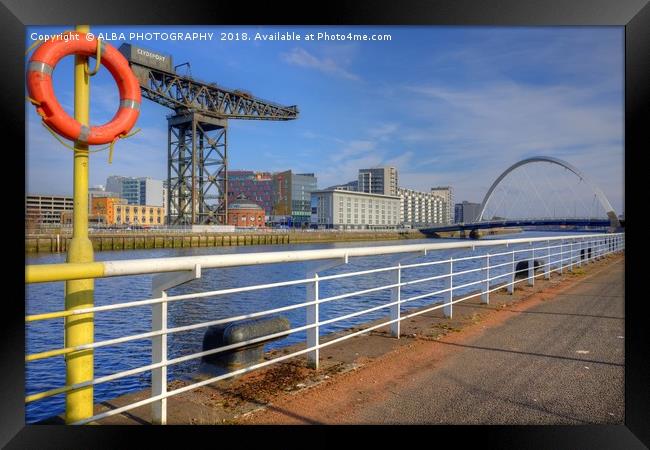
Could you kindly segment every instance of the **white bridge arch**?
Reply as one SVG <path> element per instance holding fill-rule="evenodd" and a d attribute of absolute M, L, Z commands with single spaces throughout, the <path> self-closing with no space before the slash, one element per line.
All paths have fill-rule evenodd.
<path fill-rule="evenodd" d="M 585 177 L 576 167 L 565 161 L 556 158 L 544 156 L 537 156 L 522 160 L 512 165 L 503 172 L 495 181 L 487 192 L 481 205 L 480 212 L 476 220 L 478 222 L 482 221 L 486 206 L 492 195 L 494 190 L 507 175 L 519 167 L 528 164 L 536 162 L 545 162 L 561 166 L 571 171 L 589 186 L 593 191 L 601 205 L 606 212 L 612 227 L 620 227 L 620 223 L 617 215 L 610 203 L 602 191 Z"/>

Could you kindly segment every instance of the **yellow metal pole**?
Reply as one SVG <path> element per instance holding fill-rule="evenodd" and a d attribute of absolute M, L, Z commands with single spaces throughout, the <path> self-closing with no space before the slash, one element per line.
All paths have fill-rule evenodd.
<path fill-rule="evenodd" d="M 87 145 L 75 142 L 73 175 L 74 181 L 73 194 L 74 200 L 73 223 L 73 234 L 67 256 L 67 263 L 84 263 L 93 261 L 93 247 L 88 235 L 88 172 L 89 154 Z M 85 69 L 89 58 L 83 56 L 75 56 L 74 78 L 75 82 L 74 116 L 82 125 L 89 125 L 89 106 L 90 94 L 89 77 Z M 94 336 L 93 314 L 89 313 L 65 318 L 65 348 L 93 342 Z M 84 350 L 66 354 L 66 384 L 71 385 L 93 379 L 93 350 Z M 66 396 L 66 423 L 71 423 L 93 416 L 93 387 L 89 386 L 74 392 L 68 392 Z M 65 286 L 65 310 L 93 307 L 94 279 L 68 280 Z M 75 30 L 81 32 L 89 32 L 89 25 L 78 25 Z"/>

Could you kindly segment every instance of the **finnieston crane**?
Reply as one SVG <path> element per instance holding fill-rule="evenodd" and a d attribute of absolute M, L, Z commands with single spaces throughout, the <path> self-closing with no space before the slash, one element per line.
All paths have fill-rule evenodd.
<path fill-rule="evenodd" d="M 167 218 L 168 225 L 201 224 L 227 224 L 227 123 L 228 119 L 265 120 L 283 121 L 296 119 L 299 113 L 297 106 L 284 106 L 255 97 L 248 91 L 225 89 L 213 83 L 207 83 L 186 75 L 176 74 L 171 56 L 125 43 L 118 48 L 129 62 L 134 73 L 138 79 L 143 97 L 172 109 L 173 113 L 167 117 L 168 129 Z"/>

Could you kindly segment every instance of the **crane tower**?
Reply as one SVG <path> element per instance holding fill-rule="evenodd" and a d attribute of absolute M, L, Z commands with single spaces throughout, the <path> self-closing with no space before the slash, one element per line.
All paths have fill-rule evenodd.
<path fill-rule="evenodd" d="M 168 127 L 167 202 L 166 207 L 168 225 L 203 224 L 227 224 L 227 168 L 228 164 L 227 139 L 228 119 L 263 120 L 283 121 L 296 119 L 299 115 L 297 106 L 284 106 L 255 97 L 250 92 L 228 89 L 196 79 L 189 75 L 178 74 L 174 69 L 171 56 L 125 43 L 118 48 L 128 61 L 140 84 L 142 97 L 167 107 L 174 111 L 167 117 Z"/>

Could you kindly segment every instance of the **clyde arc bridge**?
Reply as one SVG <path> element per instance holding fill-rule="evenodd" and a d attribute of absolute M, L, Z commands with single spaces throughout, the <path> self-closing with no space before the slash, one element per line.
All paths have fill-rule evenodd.
<path fill-rule="evenodd" d="M 491 185 L 481 203 L 478 214 L 470 221 L 420 229 L 426 234 L 455 231 L 475 231 L 495 228 L 518 227 L 573 226 L 578 227 L 607 227 L 611 229 L 620 229 L 622 224 L 613 208 L 601 189 L 587 179 L 583 173 L 568 162 L 553 157 L 537 156 L 522 160 L 508 167 Z"/>

